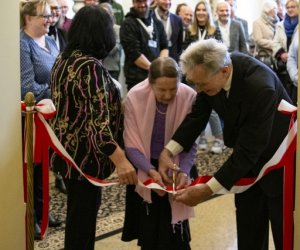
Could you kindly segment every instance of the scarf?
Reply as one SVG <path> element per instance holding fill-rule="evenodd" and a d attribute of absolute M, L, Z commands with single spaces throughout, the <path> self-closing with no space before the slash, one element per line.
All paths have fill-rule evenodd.
<path fill-rule="evenodd" d="M 268 15 L 267 13 L 263 12 L 262 14 L 262 18 L 266 24 L 270 27 L 273 32 L 274 35 L 275 31 L 275 28 L 276 24 L 278 21 L 279 20 L 277 16 L 273 17 Z"/>
<path fill-rule="evenodd" d="M 147 79 L 142 82 L 134 86 L 128 93 L 125 100 L 124 123 L 124 139 L 125 147 L 136 148 L 150 161 L 151 157 L 150 152 L 152 131 L 156 110 L 156 99 L 148 79 Z M 187 114 L 191 111 L 192 103 L 194 102 L 196 95 L 195 91 L 186 85 L 179 83 L 177 93 L 173 101 L 168 104 L 166 118 L 165 142 L 169 141 L 176 130 Z M 190 207 L 172 200 L 172 195 L 169 193 L 169 200 L 171 205 L 172 215 L 172 224 L 176 224 L 178 222 L 194 216 L 194 210 Z M 136 186 L 136 191 L 146 202 L 151 203 L 151 190 L 139 185 Z M 138 179 L 143 182 L 150 178 L 143 170 L 138 170 Z M 178 165 L 179 161 L 179 157 L 177 156 L 172 160 Z"/>
<path fill-rule="evenodd" d="M 291 18 L 290 16 L 286 14 L 285 17 L 284 21 L 284 25 L 285 31 L 287 38 L 291 38 L 294 32 L 295 28 L 298 24 L 298 16 L 297 16 L 292 19 Z"/>

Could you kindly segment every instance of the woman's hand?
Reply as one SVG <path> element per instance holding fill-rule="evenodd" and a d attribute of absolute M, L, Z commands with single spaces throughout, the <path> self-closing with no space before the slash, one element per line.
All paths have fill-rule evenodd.
<path fill-rule="evenodd" d="M 173 170 L 178 171 L 179 169 L 174 164 L 172 160 L 172 156 L 170 152 L 166 149 L 163 149 L 160 155 L 159 160 L 159 172 L 165 184 L 166 183 L 168 185 L 172 185 L 172 178 L 170 178 L 168 174 L 171 168 L 171 170 Z"/>
<path fill-rule="evenodd" d="M 120 164 L 116 165 L 117 174 L 119 178 L 119 183 L 121 184 L 130 185 L 128 184 L 136 185 L 138 182 L 136 171 L 135 169 L 129 161 L 126 158 L 121 161 L 120 160 Z"/>
<path fill-rule="evenodd" d="M 153 168 L 149 170 L 148 175 L 158 184 L 162 187 L 164 188 L 165 186 L 162 179 L 161 175 L 159 173 L 156 169 Z M 160 196 L 164 196 L 166 193 L 165 191 L 157 189 L 151 189 L 155 192 Z"/>
<path fill-rule="evenodd" d="M 189 183 L 188 175 L 186 173 L 182 172 L 178 172 L 176 180 L 176 189 L 180 189 L 186 187 Z"/>
<path fill-rule="evenodd" d="M 116 167 L 118 178 L 119 176 L 119 183 L 127 185 L 130 184 L 137 185 L 138 181 L 137 175 L 134 167 L 133 166 L 126 157 L 125 154 L 122 149 L 118 146 L 117 147 L 113 154 L 112 153 L 109 157 L 112 161 Z"/>

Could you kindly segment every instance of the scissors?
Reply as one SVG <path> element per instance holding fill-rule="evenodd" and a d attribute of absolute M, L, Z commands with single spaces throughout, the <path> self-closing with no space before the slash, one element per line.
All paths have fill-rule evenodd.
<path fill-rule="evenodd" d="M 172 186 L 172 193 L 175 194 L 176 192 L 176 173 L 175 169 L 177 169 L 176 163 L 175 165 L 174 163 L 174 167 L 172 175 L 172 183 L 173 181 Z"/>

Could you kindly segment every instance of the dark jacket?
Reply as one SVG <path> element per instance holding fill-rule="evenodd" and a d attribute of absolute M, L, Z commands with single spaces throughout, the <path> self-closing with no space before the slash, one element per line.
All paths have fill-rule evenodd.
<path fill-rule="evenodd" d="M 66 33 L 63 29 L 59 28 L 56 26 L 50 26 L 49 29 L 48 35 L 53 37 L 55 41 L 58 39 L 59 45 L 59 50 L 62 51 L 63 51 L 66 46 L 67 42 L 67 37 Z"/>
<path fill-rule="evenodd" d="M 278 105 L 282 99 L 292 102 L 291 101 L 281 83 L 273 71 L 257 60 L 249 56 L 238 53 L 231 54 L 233 66 L 233 73 L 231 86 L 228 98 L 225 97 L 223 91 L 214 96 L 209 96 L 204 93 L 199 93 L 192 111 L 186 118 L 175 134 L 173 139 L 181 144 L 185 150 L 189 150 L 197 137 L 207 124 L 211 110 L 214 109 L 224 121 L 224 142 L 226 146 L 234 148 L 232 154 L 215 175 L 215 177 L 226 189 L 230 189 L 239 178 L 246 177 L 256 177 L 263 166 L 274 154 L 288 132 L 289 122 L 290 117 L 282 114 L 277 111 Z M 272 171 L 258 182 L 263 187 L 264 191 L 274 195 L 282 192 L 282 169 Z"/>
<path fill-rule="evenodd" d="M 160 56 L 160 51 L 168 48 L 167 43 L 166 35 L 162 24 L 157 20 L 152 18 L 151 12 L 148 19 L 141 19 L 143 23 L 147 26 L 151 25 L 151 20 L 153 20 L 153 36 L 152 40 L 156 42 L 156 48 L 149 45 L 150 36 L 138 21 L 137 18 L 138 17 L 136 12 L 132 7 L 129 13 L 126 14 L 125 19 L 122 24 L 120 30 L 120 40 L 125 53 L 125 59 L 124 72 L 126 79 L 126 83 L 130 88 L 136 84 L 144 80 L 148 75 L 148 71 L 138 67 L 134 62 L 138 58 L 143 54 L 150 62 Z"/>
<path fill-rule="evenodd" d="M 185 50 L 190 44 L 199 40 L 199 30 L 198 28 L 198 33 L 196 35 L 192 35 L 190 31 L 191 30 L 187 30 L 185 39 L 183 43 L 183 49 Z M 218 26 L 216 26 L 215 32 L 212 34 L 211 35 L 206 33 L 204 40 L 208 39 L 213 38 L 217 40 L 222 42 L 222 37 L 221 32 Z"/>
<path fill-rule="evenodd" d="M 84 173 L 94 177 L 102 179 L 108 177 L 115 167 L 108 157 L 116 150 L 116 142 L 121 146 L 122 141 L 123 121 L 123 117 L 121 109 L 121 99 L 120 92 L 99 60 L 76 49 L 68 58 L 63 54 L 59 55 L 52 69 L 51 82 L 52 99 L 57 111 L 55 116 L 51 121 L 51 125 L 54 132 L 66 150 Z M 51 158 L 52 164 L 65 178 L 70 177 L 76 179 L 80 178 L 80 173 L 67 164 L 55 154 Z"/>
<path fill-rule="evenodd" d="M 178 62 L 179 60 L 179 58 L 182 52 L 183 29 L 182 19 L 178 16 L 172 13 L 169 13 L 170 22 L 172 31 L 170 39 L 168 46 L 169 52 L 169 56 L 173 58 L 174 60 Z M 154 13 L 153 17 L 159 21 Z"/>

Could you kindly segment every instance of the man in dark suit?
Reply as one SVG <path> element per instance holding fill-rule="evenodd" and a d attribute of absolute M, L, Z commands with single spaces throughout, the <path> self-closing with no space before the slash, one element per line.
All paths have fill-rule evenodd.
<path fill-rule="evenodd" d="M 256 177 L 264 165 L 274 154 L 288 132 L 289 122 L 289 117 L 278 112 L 277 108 L 282 99 L 291 102 L 279 79 L 268 67 L 250 56 L 237 52 L 229 54 L 225 45 L 213 39 L 209 39 L 192 44 L 181 56 L 181 67 L 190 82 L 193 82 L 198 93 L 196 101 L 191 112 L 185 119 L 163 151 L 160 157 L 160 172 L 165 182 L 170 182 L 168 175 L 169 168 L 174 168 L 172 158 L 183 150 L 187 151 L 207 124 L 211 110 L 214 109 L 224 121 L 224 142 L 227 147 L 233 148 L 233 153 L 215 174 L 212 179 L 205 184 L 191 187 L 175 195 L 174 200 L 193 206 L 203 201 L 213 194 L 223 188 L 230 189 L 236 181 L 243 177 Z M 268 249 L 268 239 L 269 221 L 271 222 L 274 242 L 277 250 L 282 249 L 283 179 L 283 168 L 271 171 L 250 188 L 242 193 L 235 195 L 238 241 L 238 250 Z"/>
<path fill-rule="evenodd" d="M 171 2 L 171 0 L 166 1 L 164 0 L 157 0 L 155 1 L 154 10 L 154 17 L 162 23 L 167 37 L 168 42 L 169 56 L 173 58 L 177 63 L 178 61 L 180 56 L 182 52 L 183 32 L 183 24 L 182 19 L 178 16 L 170 12 Z"/>
<path fill-rule="evenodd" d="M 66 33 L 63 29 L 58 27 L 59 25 L 59 20 L 61 17 L 61 8 L 58 3 L 57 0 L 48 0 L 49 5 L 50 5 L 52 17 L 49 29 L 48 35 L 53 37 L 59 50 L 59 51 L 63 51 L 66 46 L 66 42 L 67 38 L 66 37 Z"/>

